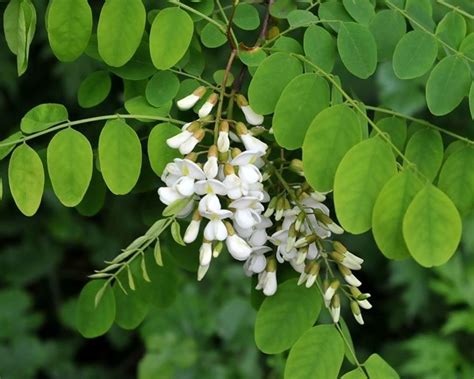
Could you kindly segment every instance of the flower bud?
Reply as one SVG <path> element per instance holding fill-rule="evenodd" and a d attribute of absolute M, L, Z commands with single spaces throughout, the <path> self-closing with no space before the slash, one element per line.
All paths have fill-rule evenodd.
<path fill-rule="evenodd" d="M 304 176 L 303 167 L 303 162 L 299 159 L 292 159 L 289 166 L 289 169 L 293 172 L 301 176 Z"/>
<path fill-rule="evenodd" d="M 199 129 L 196 131 L 183 143 L 181 145 L 179 148 L 180 153 L 184 155 L 190 153 L 200 141 L 204 138 L 205 134 L 204 130 L 203 129 Z"/>
<path fill-rule="evenodd" d="M 333 280 L 327 289 L 324 294 L 324 299 L 326 302 L 330 302 L 330 301 L 335 294 L 340 285 L 340 282 L 337 280 Z"/>
<path fill-rule="evenodd" d="M 185 232 L 183 239 L 185 243 L 191 243 L 195 241 L 198 235 L 200 225 L 202 217 L 199 212 L 200 211 L 196 210 L 193 215 L 193 217 Z"/>
<path fill-rule="evenodd" d="M 229 133 L 229 125 L 227 121 L 222 121 L 219 126 L 219 131 L 217 143 L 217 147 L 219 152 L 224 153 L 228 151 L 230 146 Z"/>
<path fill-rule="evenodd" d="M 199 118 L 203 118 L 209 115 L 218 100 L 218 96 L 216 93 L 212 93 L 207 99 L 206 101 L 201 107 L 198 112 Z"/>
<path fill-rule="evenodd" d="M 357 301 L 351 301 L 350 305 L 353 315 L 356 320 L 360 325 L 364 325 L 364 321 L 358 304 Z"/>
<path fill-rule="evenodd" d="M 191 94 L 177 101 L 177 105 L 180 110 L 187 110 L 193 107 L 205 93 L 206 92 L 206 88 L 204 86 L 200 86 Z"/>
<path fill-rule="evenodd" d="M 243 112 L 247 122 L 252 125 L 259 125 L 263 123 L 264 117 L 261 115 L 256 113 L 249 105 L 247 100 L 243 95 L 239 94 L 237 95 L 236 96 L 236 102 Z"/>
<path fill-rule="evenodd" d="M 352 274 L 351 270 L 346 267 L 342 265 L 338 265 L 338 268 L 341 273 L 343 276 L 345 281 L 352 286 L 357 287 L 359 287 L 362 283 Z"/>
<path fill-rule="evenodd" d="M 341 308 L 340 303 L 340 298 L 338 294 L 335 294 L 331 301 L 329 309 L 332 318 L 334 323 L 338 323 L 340 318 L 340 312 Z"/>

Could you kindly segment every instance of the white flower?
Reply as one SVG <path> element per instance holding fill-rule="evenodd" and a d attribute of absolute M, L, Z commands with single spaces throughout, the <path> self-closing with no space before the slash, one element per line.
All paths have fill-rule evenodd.
<path fill-rule="evenodd" d="M 341 309 L 340 304 L 340 300 L 338 295 L 335 295 L 332 300 L 329 309 L 330 313 L 334 323 L 338 323 L 340 318 L 340 311 Z"/>
<path fill-rule="evenodd" d="M 198 112 L 199 117 L 201 118 L 205 117 L 210 114 L 218 99 L 218 95 L 214 93 L 210 95 L 206 101 L 201 107 Z"/>
<path fill-rule="evenodd" d="M 198 219 L 193 219 L 189 224 L 185 232 L 183 239 L 185 243 L 191 243 L 195 241 L 198 235 L 201 221 L 201 217 L 200 217 L 199 213 L 197 213 Z"/>
<path fill-rule="evenodd" d="M 190 196 L 194 194 L 194 185 L 195 181 L 192 177 L 183 176 L 176 182 L 174 186 L 177 191 L 182 195 L 186 197 Z"/>
<path fill-rule="evenodd" d="M 262 175 L 258 167 L 254 164 L 261 155 L 261 153 L 257 151 L 246 151 L 237 155 L 230 163 L 234 166 L 238 166 L 239 168 L 238 174 L 240 179 L 245 182 L 250 184 L 263 181 Z"/>
<path fill-rule="evenodd" d="M 360 325 L 364 325 L 364 321 L 360 310 L 359 305 L 357 301 L 351 301 L 350 306 L 351 306 L 351 310 L 355 319 Z"/>
<path fill-rule="evenodd" d="M 232 212 L 225 210 L 219 210 L 203 215 L 210 220 L 206 226 L 204 230 L 204 238 L 207 240 L 212 241 L 216 240 L 220 241 L 224 241 L 227 237 L 228 233 L 224 223 L 222 220 L 228 218 L 232 216 Z"/>
<path fill-rule="evenodd" d="M 242 112 L 243 112 L 247 122 L 252 125 L 260 125 L 263 123 L 264 119 L 263 115 L 258 114 L 248 105 L 241 107 Z"/>
<path fill-rule="evenodd" d="M 267 296 L 271 296 L 275 294 L 277 289 L 277 282 L 276 271 L 264 271 L 260 273 L 259 272 L 258 280 L 259 278 L 258 283 L 256 287 L 256 289 L 263 289 L 263 293 Z"/>
<path fill-rule="evenodd" d="M 226 176 L 223 182 L 227 190 L 227 196 L 231 199 L 235 200 L 240 198 L 248 193 L 246 183 L 241 180 L 235 173 L 233 173 Z"/>
<path fill-rule="evenodd" d="M 200 129 L 196 131 L 178 147 L 181 154 L 185 155 L 188 154 L 193 151 L 196 145 L 203 139 L 205 134 L 204 130 Z"/>
<path fill-rule="evenodd" d="M 265 253 L 271 251 L 271 248 L 266 246 L 260 246 L 262 247 L 252 248 L 252 252 L 244 264 L 244 269 L 247 276 L 251 276 L 255 273 L 261 273 L 265 269 L 267 261 L 266 260 Z"/>
<path fill-rule="evenodd" d="M 214 194 L 206 194 L 199 202 L 198 209 L 201 215 L 209 214 L 210 213 L 215 212 L 221 209 L 221 205 L 218 197 Z"/>
<path fill-rule="evenodd" d="M 361 307 L 368 310 L 372 308 L 372 306 L 370 302 L 366 299 L 364 300 L 357 300 L 357 302 L 359 305 Z"/>
<path fill-rule="evenodd" d="M 229 204 L 229 208 L 235 209 L 234 214 L 234 219 L 240 227 L 245 228 L 250 228 L 261 222 L 261 218 L 260 214 L 263 212 L 264 208 L 262 204 L 256 198 L 250 197 L 243 197 L 233 201 Z"/>
<path fill-rule="evenodd" d="M 195 185 L 195 190 L 196 194 L 201 195 L 214 194 L 223 196 L 226 195 L 227 191 L 223 183 L 215 179 L 208 179 L 206 180 L 201 180 L 196 182 Z"/>
<path fill-rule="evenodd" d="M 253 110 L 249 105 L 247 99 L 242 95 L 240 94 L 236 96 L 236 101 L 239 106 L 244 114 L 245 117 L 248 123 L 254 125 L 261 125 L 264 119 L 263 116 L 256 113 Z"/>
<path fill-rule="evenodd" d="M 167 139 L 167 145 L 171 148 L 177 149 L 193 135 L 193 133 L 187 130 L 185 130 L 172 137 Z"/>
<path fill-rule="evenodd" d="M 219 126 L 219 132 L 218 136 L 217 145 L 218 151 L 222 153 L 226 153 L 229 149 L 230 148 L 229 131 L 229 126 L 227 122 L 228 121 L 222 121 L 220 125 Z"/>
<path fill-rule="evenodd" d="M 236 128 L 237 133 L 245 146 L 246 150 L 251 151 L 257 151 L 265 155 L 267 148 L 268 150 L 268 145 L 262 141 L 255 137 L 250 134 L 246 127 L 243 123 L 237 123 Z"/>
<path fill-rule="evenodd" d="M 326 303 L 329 303 L 333 297 L 336 293 L 337 289 L 338 289 L 340 284 L 339 281 L 335 280 L 337 281 L 333 281 L 324 293 L 324 299 Z"/>
<path fill-rule="evenodd" d="M 262 246 L 266 243 L 268 239 L 268 235 L 266 229 L 272 226 L 272 222 L 267 218 L 262 216 L 261 218 L 261 222 L 256 225 L 255 226 L 251 235 L 249 238 L 249 244 L 254 247 L 261 246 Z"/>
<path fill-rule="evenodd" d="M 203 180 L 206 178 L 204 173 L 202 169 L 195 163 L 188 159 L 183 159 L 177 158 L 172 162 L 167 164 L 164 170 L 161 179 L 169 186 L 173 186 L 181 177 L 186 176 L 192 178 L 196 180 Z"/>
<path fill-rule="evenodd" d="M 202 86 L 196 89 L 193 93 L 177 101 L 177 105 L 180 110 L 187 110 L 193 107 L 199 100 L 204 94 L 206 92 L 206 88 Z"/>
<path fill-rule="evenodd" d="M 349 275 L 344 275 L 344 280 L 349 284 L 353 286 L 357 287 L 361 286 L 362 283 L 357 278 L 356 276 L 351 273 L 347 274 Z"/>
<path fill-rule="evenodd" d="M 197 275 L 197 280 L 200 281 L 203 279 L 208 270 L 210 266 L 211 265 L 207 265 L 205 266 L 199 265 Z"/>
<path fill-rule="evenodd" d="M 217 154 L 217 148 L 214 144 L 209 148 L 208 155 L 208 159 L 204 165 L 203 168 L 205 174 L 208 179 L 214 179 L 218 174 L 219 168 Z"/>
<path fill-rule="evenodd" d="M 233 257 L 233 258 L 237 260 L 242 261 L 246 260 L 250 255 L 252 251 L 251 247 L 239 236 L 236 234 L 234 229 L 230 223 L 225 223 L 229 235 L 226 241 L 226 245 L 229 252 Z"/>
<path fill-rule="evenodd" d="M 181 195 L 176 189 L 168 187 L 162 187 L 158 189 L 158 192 L 160 199 L 161 202 L 166 205 L 169 205 L 173 203 L 178 200 L 185 198 L 185 196 Z"/>
<path fill-rule="evenodd" d="M 208 241 L 205 240 L 202 244 L 199 251 L 199 261 L 201 266 L 207 266 L 210 264 L 212 256 L 212 244 Z"/>

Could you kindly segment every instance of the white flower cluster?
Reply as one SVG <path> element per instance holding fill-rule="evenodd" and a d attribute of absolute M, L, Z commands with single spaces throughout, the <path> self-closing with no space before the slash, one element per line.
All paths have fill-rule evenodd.
<path fill-rule="evenodd" d="M 325 194 L 314 191 L 305 183 L 289 186 L 281 183 L 283 188 L 271 190 L 278 194 L 271 199 L 263 184 L 267 175 L 262 173 L 268 153 L 268 145 L 252 135 L 242 122 L 232 122 L 230 130 L 228 121 L 221 121 L 213 145 L 204 149 L 199 145 L 206 135 L 205 120 L 218 100 L 218 96 L 212 93 L 198 111 L 200 119 L 184 125 L 180 133 L 166 141 L 169 146 L 179 150 L 185 157 L 168 163 L 161 178 L 166 185 L 158 190 L 161 202 L 170 206 L 179 203 L 176 216 L 184 218 L 192 215 L 192 219 L 186 229 L 183 239 L 186 244 L 202 238 L 199 256 L 198 280 L 202 279 L 208 271 L 213 257 L 217 257 L 225 246 L 233 258 L 244 262 L 245 273 L 249 276 L 258 275 L 257 289 L 262 290 L 267 297 L 273 295 L 277 289 L 277 264 L 288 262 L 300 276 L 297 285 L 314 286 L 321 268 L 326 270 L 322 296 L 334 322 L 338 322 L 340 317 L 340 291 L 351 300 L 351 309 L 357 321 L 363 324 L 360 308 L 370 309 L 369 294 L 362 294 L 359 289 L 361 283 L 351 271 L 361 269 L 362 259 L 348 251 L 341 243 L 329 240 L 333 234 L 341 234 L 345 231 L 331 219 L 329 208 L 322 203 L 326 198 Z M 255 113 L 242 95 L 236 95 L 235 99 L 249 124 L 256 125 L 263 123 L 263 117 Z M 200 87 L 190 95 L 178 101 L 178 107 L 183 110 L 191 109 L 207 91 L 204 87 Z M 304 176 L 302 162 L 294 159 L 287 168 L 300 176 Z M 336 265 L 340 275 L 346 284 L 341 285 L 331 269 L 330 265 Z M 238 143 L 242 150 L 230 146 L 234 142 Z M 204 161 L 201 157 L 203 153 L 208 155 Z M 199 238 L 201 226 L 204 230 Z M 269 237 L 269 229 L 273 231 Z"/>
<path fill-rule="evenodd" d="M 185 217 L 193 213 L 192 219 L 184 234 L 183 242 L 190 243 L 198 238 L 201 223 L 205 223 L 202 244 L 200 250 L 200 265 L 198 271 L 198 280 L 202 279 L 210 266 L 212 258 L 217 256 L 222 249 L 224 241 L 230 254 L 239 261 L 245 261 L 246 272 L 260 272 L 265 268 L 266 262 L 263 253 L 271 249 L 264 246 L 267 241 L 266 228 L 272 225 L 269 219 L 263 216 L 264 206 L 261 204 L 270 200 L 262 184 L 263 176 L 260 170 L 264 163 L 261 157 L 266 154 L 268 145 L 251 135 L 243 123 L 236 123 L 234 138 L 243 144 L 245 150 L 230 149 L 229 126 L 224 120 L 220 125 L 217 143 L 208 149 L 206 162 L 202 165 L 196 162 L 197 154 L 191 152 L 204 137 L 205 132 L 200 122 L 196 121 L 183 126 L 181 133 L 167 140 L 168 145 L 187 155 L 184 159 L 176 159 L 165 167 L 162 179 L 166 185 L 158 190 L 161 201 L 167 205 L 188 199 L 187 203 L 177 216 Z"/>

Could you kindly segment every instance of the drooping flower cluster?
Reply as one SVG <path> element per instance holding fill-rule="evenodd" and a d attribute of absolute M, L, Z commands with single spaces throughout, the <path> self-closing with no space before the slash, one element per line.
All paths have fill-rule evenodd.
<path fill-rule="evenodd" d="M 323 202 L 326 198 L 325 194 L 314 191 L 304 180 L 304 174 L 301 161 L 294 159 L 289 163 L 279 158 L 272 161 L 268 145 L 249 131 L 244 123 L 231 120 L 221 120 L 217 123 L 209 121 L 210 113 L 219 99 L 213 92 L 197 111 L 200 118 L 183 126 L 181 132 L 166 141 L 169 146 L 178 150 L 185 156 L 168 163 L 161 178 L 166 185 L 158 190 L 161 202 L 169 206 L 179 205 L 175 216 L 191 219 L 182 238 L 186 244 L 200 239 L 198 280 L 202 280 L 211 265 L 212 259 L 218 257 L 225 247 L 233 258 L 244 263 L 244 271 L 249 276 L 258 275 L 257 289 L 269 297 L 277 291 L 277 264 L 290 264 L 299 275 L 298 284 L 310 287 L 318 283 L 323 294 L 325 303 L 335 323 L 339 321 L 341 305 L 340 294 L 345 295 L 351 303 L 351 309 L 357 321 L 363 324 L 360 308 L 370 309 L 369 294 L 362 294 L 359 289 L 361 283 L 352 272 L 361 269 L 362 259 L 348 251 L 341 243 L 331 240 L 331 236 L 343 233 L 343 229 L 331 219 L 329 209 Z M 235 95 L 235 100 L 249 124 L 258 125 L 264 121 L 263 116 L 256 114 L 242 95 Z M 178 107 L 183 110 L 192 109 L 207 91 L 204 87 L 200 87 L 190 95 L 178 101 Z M 299 181 L 289 186 L 280 175 L 285 169 L 298 174 Z M 282 182 L 276 184 L 270 179 L 273 172 Z M 322 270 L 325 274 L 321 287 L 318 280 Z M 275 162 L 279 159 L 281 165 L 277 176 Z"/>

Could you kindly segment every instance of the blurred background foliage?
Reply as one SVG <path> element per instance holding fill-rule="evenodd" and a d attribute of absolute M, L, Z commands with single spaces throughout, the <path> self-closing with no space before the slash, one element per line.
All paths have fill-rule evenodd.
<path fill-rule="evenodd" d="M 0 206 L 0 378 L 7 379 L 53 378 L 81 379 L 134 378 L 144 379 L 165 378 L 282 378 L 285 356 L 265 356 L 254 347 L 253 328 L 256 313 L 251 301 L 251 284 L 239 265 L 222 257 L 202 283 L 195 282 L 195 273 L 179 267 L 198 259 L 197 252 L 190 248 L 180 251 L 181 260 L 170 259 L 171 274 L 161 289 L 169 300 L 154 307 L 138 329 L 130 332 L 115 326 L 106 336 L 92 340 L 83 339 L 74 328 L 74 309 L 78 293 L 87 280 L 87 275 L 111 258 L 160 216 L 160 204 L 154 191 L 142 192 L 139 187 L 131 196 L 120 198 L 107 193 L 100 213 L 91 217 L 82 216 L 77 210 L 62 207 L 50 189 L 46 191 L 40 211 L 33 219 L 23 217 L 13 204 L 6 187 Z M 472 379 L 474 375 L 474 214 L 464 220 L 464 235 L 460 250 L 445 266 L 432 270 L 424 269 L 412 261 L 390 262 L 379 253 L 370 234 L 356 237 L 346 236 L 345 242 L 366 259 L 362 280 L 372 296 L 374 309 L 366 313 L 366 326 L 360 327 L 347 317 L 359 358 L 363 360 L 374 351 L 382 354 L 405 379 Z M 114 78 L 111 95 L 100 107 L 92 111 L 80 110 L 76 97 L 80 82 L 98 66 L 88 55 L 71 64 L 59 63 L 48 48 L 43 19 L 39 18 L 28 70 L 20 79 L 16 77 L 15 59 L 6 46 L 4 38 L 0 38 L 0 140 L 17 128 L 22 115 L 34 105 L 45 102 L 61 102 L 67 106 L 73 119 L 114 112 L 122 104 L 124 93 L 122 80 Z M 367 81 L 351 80 L 342 67 L 336 68 L 346 85 L 370 104 L 379 103 L 403 112 L 429 118 L 421 86 L 396 79 L 389 64 L 379 68 L 377 76 Z M 474 135 L 463 127 L 469 110 L 461 108 L 440 120 L 451 129 Z M 220 57 L 208 61 L 211 74 L 223 66 Z M 159 178 L 152 177 L 144 188 L 159 186 Z M 36 1 L 38 14 L 44 14 L 45 1 Z M 172 255 L 179 248 L 167 241 L 168 252 Z M 7 163 L 3 160 L 0 173 L 5 179 Z M 7 4 L 0 1 L 0 13 Z"/>

